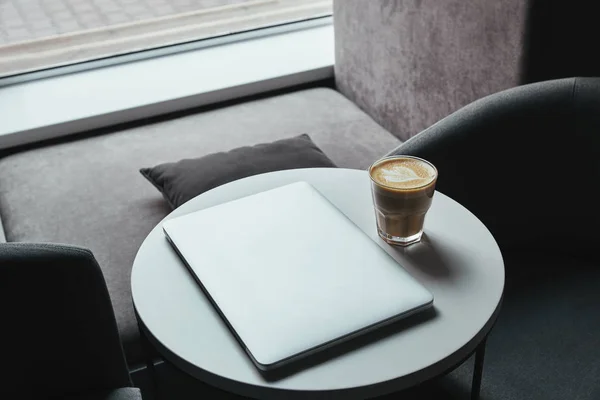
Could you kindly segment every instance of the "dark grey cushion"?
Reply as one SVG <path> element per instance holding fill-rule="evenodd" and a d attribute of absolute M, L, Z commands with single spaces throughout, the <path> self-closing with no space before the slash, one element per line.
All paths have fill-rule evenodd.
<path fill-rule="evenodd" d="M 306 133 L 296 137 L 278 140 L 271 143 L 265 143 L 233 149 L 227 152 L 214 153 L 198 158 L 181 160 L 177 162 L 161 164 L 152 168 L 143 168 L 139 171 L 159 190 L 173 209 L 178 207 L 193 198 L 211 189 L 229 182 L 258 174 L 281 170 L 300 168 L 327 167 L 335 167 L 334 163 L 317 147 Z"/>
<path fill-rule="evenodd" d="M 310 132 L 311 138 L 340 168 L 365 168 L 400 142 L 343 96 L 333 90 L 320 88 L 302 91 L 195 114 L 153 124 L 38 148 L 7 156 L 0 160 L 0 213 L 8 241 L 27 241 L 71 243 L 90 248 L 101 266 L 109 289 L 126 355 L 130 364 L 142 361 L 137 326 L 131 301 L 130 272 L 137 250 L 148 233 L 170 210 L 160 193 L 141 177 L 138 171 L 143 167 L 275 140 Z"/>
<path fill-rule="evenodd" d="M 553 254 L 519 253 L 505 253 L 505 261 L 510 270 L 519 272 L 508 276 L 506 291 L 499 317 L 488 339 L 482 386 L 482 399 L 521 400 L 559 400 L 568 399 L 595 400 L 600 398 L 600 314 L 600 266 L 592 262 Z M 472 375 L 472 360 L 441 380 L 439 384 L 457 398 L 468 398 Z"/>
<path fill-rule="evenodd" d="M 482 400 L 562 400 L 566 399 L 593 400 L 600 399 L 600 293 L 600 264 L 572 257 L 530 252 L 504 252 L 505 263 L 512 273 L 507 276 L 506 289 L 499 317 L 488 338 L 486 350 L 481 393 Z M 444 377 L 427 382 L 403 395 L 413 394 L 415 399 L 430 398 L 466 400 L 470 399 L 474 357 Z M 391 399 L 398 395 L 380 398 Z"/>

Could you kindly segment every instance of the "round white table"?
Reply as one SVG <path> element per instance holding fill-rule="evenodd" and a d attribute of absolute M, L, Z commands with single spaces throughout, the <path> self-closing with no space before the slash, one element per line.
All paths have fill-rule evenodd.
<path fill-rule="evenodd" d="M 359 170 L 318 168 L 280 171 L 251 177 L 229 183 L 202 194 L 173 211 L 166 219 L 178 216 L 297 181 L 306 181 L 314 186 L 434 294 L 434 314 L 416 324 L 412 324 L 325 361 L 278 380 L 267 380 L 256 368 L 221 319 L 165 238 L 160 224 L 153 229 L 141 246 L 134 261 L 131 278 L 133 301 L 142 332 L 169 362 L 204 382 L 236 394 L 261 399 L 314 397 L 360 399 L 381 395 L 408 388 L 453 369 L 476 351 L 476 364 L 472 392 L 474 397 L 478 397 L 486 338 L 497 317 L 504 288 L 504 266 L 500 250 L 487 228 L 468 210 L 442 193 L 436 192 L 425 222 L 425 235 L 422 242 L 405 248 L 395 248 L 382 241 L 377 234 L 368 174 Z M 235 244 L 223 242 L 223 251 L 235 251 Z"/>

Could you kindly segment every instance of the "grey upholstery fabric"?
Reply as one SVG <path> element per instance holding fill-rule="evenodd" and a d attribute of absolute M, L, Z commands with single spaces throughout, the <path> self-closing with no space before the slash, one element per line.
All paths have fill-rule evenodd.
<path fill-rule="evenodd" d="M 0 243 L 0 313 L 2 320 L 0 340 L 3 344 L 0 399 L 61 397 L 71 393 L 86 393 L 125 387 L 131 384 L 117 329 L 116 322 L 106 285 L 99 267 L 90 250 L 64 245 L 17 243 Z"/>
<path fill-rule="evenodd" d="M 127 358 L 130 364 L 140 361 L 138 333 L 130 295 L 130 271 L 137 250 L 149 231 L 170 211 L 160 193 L 139 174 L 139 168 L 180 159 L 197 157 L 207 154 L 308 133 L 314 141 L 337 166 L 352 168 L 366 168 L 370 163 L 400 142 L 344 97 L 329 89 L 311 89 L 206 112 L 123 131 L 53 145 L 13 154 L 0 160 L 0 210 L 8 241 L 48 241 L 77 244 L 92 249 L 103 271 L 112 300 Z"/>
<path fill-rule="evenodd" d="M 451 0 L 334 0 L 334 14 L 336 55 L 335 74 L 338 89 L 392 133 L 405 140 L 461 107 L 481 97 L 518 84 L 520 61 L 523 51 L 523 34 L 527 2 L 522 0 L 487 0 L 473 1 Z"/>
<path fill-rule="evenodd" d="M 597 165 L 600 155 L 600 78 L 572 78 L 522 86 L 483 98 L 447 117 L 395 149 L 392 153 L 420 156 L 433 162 L 439 170 L 437 189 L 463 204 L 485 223 L 497 239 L 504 256 L 507 282 L 504 300 L 498 321 L 489 338 L 483 384 L 486 399 L 600 399 L 600 281 L 600 258 L 597 251 L 600 221 L 600 170 Z M 470 385 L 470 367 L 468 363 L 441 381 L 447 388 L 465 393 Z"/>
<path fill-rule="evenodd" d="M 550 256 L 540 253 L 515 253 L 509 252 L 504 254 L 507 266 L 513 270 L 521 271 L 521 276 L 508 282 L 500 316 L 488 339 L 482 386 L 482 399 L 521 400 L 561 400 L 566 399 L 595 400 L 600 398 L 600 315 L 600 290 L 600 269 L 596 263 L 563 256 Z M 445 388 L 449 398 L 468 399 L 472 376 L 472 362 L 468 362 L 436 383 L 438 387 Z"/>
<path fill-rule="evenodd" d="M 298 136 L 250 146 L 245 146 L 228 151 L 209 154 L 197 158 L 178 160 L 148 168 L 141 168 L 139 172 L 162 193 L 166 200 L 173 209 L 178 207 L 193 198 L 211 189 L 233 181 L 254 175 L 275 171 L 290 169 L 325 167 L 337 167 L 315 144 L 306 133 Z"/>
<path fill-rule="evenodd" d="M 492 95 L 477 101 L 452 114 L 408 141 L 392 152 L 420 156 L 433 162 L 440 172 L 436 187 L 465 206 L 483 221 L 493 234 L 503 250 L 518 247 L 547 249 L 549 243 L 569 241 L 561 250 L 598 258 L 595 247 L 600 236 L 596 227 L 600 225 L 600 213 L 597 205 L 600 201 L 600 171 L 597 164 L 600 154 L 600 78 L 572 78 L 525 85 Z"/>
<path fill-rule="evenodd" d="M 64 400 L 143 400 L 139 389 L 135 388 L 123 388 L 89 395 L 68 397 L 64 398 Z"/>

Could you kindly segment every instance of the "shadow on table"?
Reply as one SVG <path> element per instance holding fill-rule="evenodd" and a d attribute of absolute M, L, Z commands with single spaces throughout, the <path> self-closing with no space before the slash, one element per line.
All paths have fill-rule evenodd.
<path fill-rule="evenodd" d="M 268 381 L 276 381 L 317 365 L 334 359 L 359 348 L 372 344 L 380 340 L 399 332 L 430 320 L 436 317 L 437 313 L 435 306 L 429 309 L 388 325 L 378 328 L 374 331 L 365 333 L 361 335 L 318 352 L 318 353 L 309 355 L 302 359 L 281 367 L 273 371 L 261 371 L 261 375 Z"/>
<path fill-rule="evenodd" d="M 454 280 L 460 272 L 456 268 L 452 268 L 448 258 L 453 256 L 445 253 L 442 246 L 438 243 L 436 238 L 428 236 L 424 232 L 421 242 L 410 245 L 406 247 L 392 246 L 391 251 L 399 255 L 401 259 L 409 260 L 413 266 L 403 265 L 403 267 L 410 271 L 413 268 L 419 272 L 425 274 L 434 279 L 439 280 Z"/>

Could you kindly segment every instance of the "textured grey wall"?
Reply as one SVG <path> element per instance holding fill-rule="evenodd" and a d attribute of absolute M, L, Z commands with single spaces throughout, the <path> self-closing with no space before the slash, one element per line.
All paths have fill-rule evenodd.
<path fill-rule="evenodd" d="M 368 113 L 379 123 L 403 140 L 407 139 L 461 107 L 483 96 L 517 85 L 519 80 L 527 0 L 479 0 L 475 1 L 451 0 L 334 0 L 334 17 L 336 41 L 336 82 L 339 90 Z"/>

